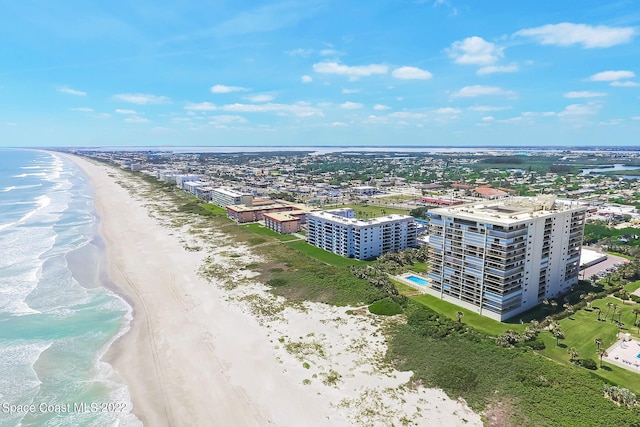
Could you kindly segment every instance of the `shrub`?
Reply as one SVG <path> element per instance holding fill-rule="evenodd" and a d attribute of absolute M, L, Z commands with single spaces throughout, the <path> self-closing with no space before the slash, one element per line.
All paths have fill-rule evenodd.
<path fill-rule="evenodd" d="M 277 287 L 286 285 L 288 282 L 288 280 L 283 278 L 275 278 L 266 282 L 266 284 L 273 287 Z"/>
<path fill-rule="evenodd" d="M 391 316 L 402 313 L 403 311 L 402 307 L 397 302 L 390 298 L 386 298 L 375 302 L 369 306 L 369 311 L 374 314 L 378 315 Z"/>
<path fill-rule="evenodd" d="M 578 361 L 578 365 L 582 366 L 587 369 L 593 370 L 597 369 L 597 364 L 594 360 L 589 358 L 584 358 L 586 359 L 581 359 Z"/>
<path fill-rule="evenodd" d="M 546 347 L 545 342 L 539 339 L 536 339 L 529 341 L 525 344 L 535 350 L 544 350 Z"/>

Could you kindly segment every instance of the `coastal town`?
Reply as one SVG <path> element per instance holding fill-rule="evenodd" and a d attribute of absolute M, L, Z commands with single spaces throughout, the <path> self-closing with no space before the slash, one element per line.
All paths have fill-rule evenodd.
<path fill-rule="evenodd" d="M 451 153 L 356 152 L 296 152 L 174 153 L 167 151 L 107 151 L 71 149 L 71 153 L 115 166 L 135 179 L 151 183 L 184 200 L 189 209 L 222 218 L 261 237 L 249 238 L 260 246 L 272 240 L 312 258 L 310 262 L 326 263 L 326 271 L 345 271 L 369 282 L 378 293 L 365 297 L 371 313 L 386 316 L 405 312 L 412 328 L 425 326 L 415 321 L 409 300 L 436 316 L 438 335 L 449 336 L 476 329 L 500 347 L 532 349 L 556 362 L 593 370 L 610 383 L 604 397 L 634 408 L 640 367 L 633 352 L 640 348 L 637 323 L 640 282 L 637 245 L 640 220 L 638 206 L 640 159 L 635 151 L 515 151 L 503 150 Z M 287 267 L 267 269 L 252 266 L 276 293 L 305 294 L 287 285 L 301 274 Z M 330 294 L 343 285 L 323 281 Z M 447 390 L 446 382 L 437 384 Z"/>

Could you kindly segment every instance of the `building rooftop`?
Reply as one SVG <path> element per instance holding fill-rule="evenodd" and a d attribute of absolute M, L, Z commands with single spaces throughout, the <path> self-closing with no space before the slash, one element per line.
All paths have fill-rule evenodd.
<path fill-rule="evenodd" d="M 485 219 L 489 221 L 497 221 L 505 223 L 512 223 L 524 220 L 542 217 L 561 212 L 574 210 L 585 209 L 584 205 L 577 203 L 556 203 L 556 197 L 551 195 L 546 196 L 539 196 L 530 198 L 526 197 L 516 197 L 501 199 L 497 201 L 472 203 L 455 206 L 431 209 L 430 213 L 446 215 L 450 215 L 454 214 L 458 217 L 464 218 L 466 217 L 472 220 Z"/>
<path fill-rule="evenodd" d="M 355 218 L 347 218 L 336 215 L 328 211 L 322 211 L 320 212 L 314 212 L 309 214 L 309 215 L 332 221 L 346 225 L 352 225 L 364 227 L 366 226 L 382 224 L 395 221 L 401 219 L 414 218 L 407 215 L 393 214 L 381 217 L 378 217 L 364 220 Z"/>
<path fill-rule="evenodd" d="M 293 221 L 297 221 L 300 219 L 298 218 L 290 215 L 289 212 L 275 212 L 273 213 L 265 213 L 264 216 L 267 217 L 271 218 L 276 221 L 280 222 Z"/>

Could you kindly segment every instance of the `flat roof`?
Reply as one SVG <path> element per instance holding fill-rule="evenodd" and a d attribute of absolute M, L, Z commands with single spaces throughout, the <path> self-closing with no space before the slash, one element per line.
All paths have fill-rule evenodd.
<path fill-rule="evenodd" d="M 413 217 L 406 215 L 395 214 L 363 220 L 355 218 L 346 218 L 331 213 L 331 211 L 321 211 L 319 212 L 315 212 L 309 213 L 309 216 L 315 216 L 320 218 L 347 225 L 365 226 L 383 224 L 389 222 L 394 222 L 403 219 L 413 219 Z"/>
<path fill-rule="evenodd" d="M 555 196 L 539 196 L 537 197 L 511 197 L 493 201 L 484 201 L 465 204 L 454 206 L 431 209 L 429 213 L 445 215 L 454 215 L 459 218 L 467 218 L 471 220 L 483 219 L 491 222 L 512 223 L 518 222 L 524 220 L 548 216 L 561 212 L 576 211 L 586 210 L 584 205 L 577 203 L 568 203 L 570 204 L 556 202 Z"/>
<path fill-rule="evenodd" d="M 583 265 L 593 263 L 598 260 L 604 260 L 609 256 L 605 253 L 599 252 L 595 250 L 585 247 L 581 247 L 580 265 Z"/>
<path fill-rule="evenodd" d="M 272 219 L 279 222 L 295 221 L 299 221 L 299 218 L 294 217 L 290 215 L 289 216 L 289 212 L 275 212 L 271 213 L 265 213 L 264 216 Z"/>
<path fill-rule="evenodd" d="M 223 188 L 215 188 L 213 191 L 226 195 L 233 197 L 239 197 L 247 195 L 232 190 L 228 190 Z"/>

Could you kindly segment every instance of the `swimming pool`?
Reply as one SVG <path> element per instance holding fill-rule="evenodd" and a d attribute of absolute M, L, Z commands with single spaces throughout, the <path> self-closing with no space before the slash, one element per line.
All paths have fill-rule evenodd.
<path fill-rule="evenodd" d="M 409 276 L 407 276 L 406 279 L 421 286 L 427 286 L 428 283 L 426 279 L 419 277 L 411 275 Z"/>

